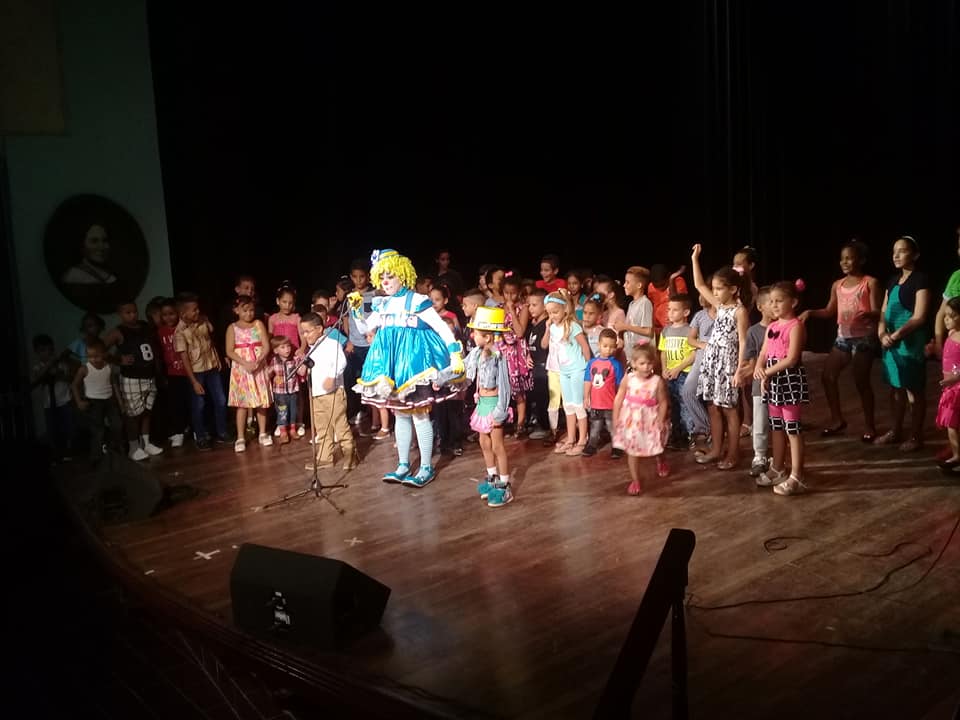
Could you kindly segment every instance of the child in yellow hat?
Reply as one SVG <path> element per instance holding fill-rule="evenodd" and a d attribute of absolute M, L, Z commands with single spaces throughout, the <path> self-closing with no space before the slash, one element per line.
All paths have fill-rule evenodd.
<path fill-rule="evenodd" d="M 505 313 L 502 308 L 490 307 L 478 307 L 473 318 L 468 326 L 472 331 L 475 346 L 464 362 L 467 379 L 476 381 L 476 407 L 470 418 L 470 427 L 477 432 L 486 467 L 487 477 L 478 486 L 481 499 L 486 499 L 489 507 L 495 508 L 504 506 L 514 499 L 510 482 L 508 457 L 504 445 L 504 425 L 510 418 L 511 387 L 507 358 L 497 349 L 496 344 L 502 333 L 509 329 L 505 323 Z"/>

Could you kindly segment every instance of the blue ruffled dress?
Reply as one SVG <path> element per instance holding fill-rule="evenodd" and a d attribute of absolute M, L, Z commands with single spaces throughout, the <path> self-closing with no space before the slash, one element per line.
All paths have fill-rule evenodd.
<path fill-rule="evenodd" d="M 423 313 L 435 313 L 429 298 L 405 289 L 393 296 L 373 298 L 371 318 L 377 330 L 366 356 L 361 375 L 353 389 L 360 394 L 363 403 L 397 410 L 412 409 L 423 407 L 451 398 L 459 392 L 462 386 L 462 377 L 449 380 L 450 351 L 444 338 L 419 315 Z M 434 381 L 441 385 L 439 392 L 433 389 Z"/>

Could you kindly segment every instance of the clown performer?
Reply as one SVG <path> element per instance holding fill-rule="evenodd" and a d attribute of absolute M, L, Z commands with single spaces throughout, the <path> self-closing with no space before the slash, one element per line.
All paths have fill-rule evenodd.
<path fill-rule="evenodd" d="M 476 407 L 470 419 L 470 427 L 477 432 L 486 468 L 487 478 L 478 485 L 479 496 L 492 508 L 502 507 L 514 499 L 510 483 L 508 457 L 503 442 L 504 433 L 503 424 L 510 419 L 511 386 L 507 359 L 496 344 L 502 333 L 511 330 L 505 323 L 505 312 L 503 308 L 487 307 L 478 307 L 474 317 L 468 325 L 473 331 L 473 336 L 476 346 L 467 356 L 465 366 L 467 380 L 476 380 Z"/>
<path fill-rule="evenodd" d="M 374 286 L 382 289 L 386 296 L 373 297 L 371 313 L 364 320 L 359 292 L 348 295 L 352 316 L 361 332 L 375 332 L 361 374 L 353 390 L 361 395 L 361 403 L 392 410 L 396 418 L 395 429 L 398 463 L 397 470 L 383 474 L 383 482 L 423 487 L 435 478 L 436 473 L 431 463 L 434 440 L 430 411 L 431 405 L 454 397 L 462 388 L 464 368 L 461 343 L 456 341 L 449 327 L 434 309 L 430 297 L 413 292 L 417 276 L 410 259 L 389 248 L 372 253 L 371 280 Z M 410 475 L 410 447 L 415 430 L 420 453 L 420 467 L 416 475 Z"/>

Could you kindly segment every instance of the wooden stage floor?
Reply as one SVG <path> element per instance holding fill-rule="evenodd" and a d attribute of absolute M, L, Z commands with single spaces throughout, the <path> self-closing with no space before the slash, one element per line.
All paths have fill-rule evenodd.
<path fill-rule="evenodd" d="M 698 467 L 687 452 L 670 453 L 672 476 L 650 482 L 640 499 L 626 496 L 627 463 L 609 459 L 608 447 L 594 458 L 558 457 L 535 441 L 510 443 L 518 500 L 495 511 L 477 499 L 475 488 L 483 464 L 477 446 L 442 466 L 437 481 L 422 490 L 383 484 L 379 474 L 396 462 L 392 445 L 361 443 L 363 464 L 344 478 L 350 486 L 333 494 L 345 515 L 311 497 L 265 511 L 256 509 L 274 498 L 306 486 L 307 441 L 233 454 L 231 446 L 200 455 L 191 449 L 171 451 L 147 464 L 166 483 L 190 483 L 203 490 L 202 497 L 176 505 L 151 520 L 104 528 L 100 533 L 111 549 L 162 585 L 230 624 L 229 576 L 238 545 L 249 542 L 345 560 L 393 589 L 381 628 L 329 663 L 413 686 L 496 716 L 534 718 L 589 717 L 611 669 L 670 527 L 690 528 L 698 535 L 687 587 L 694 605 L 711 606 L 754 600 L 853 592 L 874 586 L 892 569 L 922 555 L 875 591 L 843 598 L 755 604 L 726 610 L 688 610 L 690 717 L 747 718 L 951 718 L 960 698 L 960 536 L 945 545 L 960 516 L 960 483 L 941 475 L 930 458 L 943 444 L 931 421 L 926 450 L 910 455 L 860 444 L 859 402 L 847 375 L 843 389 L 850 428 L 845 436 L 823 440 L 815 428 L 826 420 L 819 386 L 808 414 L 808 494 L 788 499 L 756 487 L 747 473 L 749 440 L 742 440 L 742 471 L 724 472 Z M 635 704 L 636 717 L 669 717 L 669 622 Z M 928 418 L 933 418 L 939 370 L 931 363 Z M 765 539 L 792 535 L 783 549 L 764 549 Z M 888 403 L 880 396 L 879 423 L 885 428 Z M 815 377 L 822 357 L 810 356 L 807 364 Z M 344 472 L 324 471 L 324 482 L 342 478 Z M 733 640 L 716 634 L 761 637 Z"/>

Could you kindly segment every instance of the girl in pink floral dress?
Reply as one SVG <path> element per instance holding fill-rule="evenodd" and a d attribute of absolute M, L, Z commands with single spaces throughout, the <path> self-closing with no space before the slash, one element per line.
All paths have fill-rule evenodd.
<path fill-rule="evenodd" d="M 526 434 L 526 394 L 533 389 L 533 379 L 531 358 L 525 337 L 530 315 L 527 305 L 520 301 L 522 284 L 518 274 L 510 272 L 502 283 L 502 293 L 504 297 L 505 324 L 508 329 L 501 334 L 495 345 L 506 361 L 508 370 L 512 396 L 516 404 L 516 437 Z"/>
<path fill-rule="evenodd" d="M 232 361 L 227 406 L 236 407 L 237 438 L 234 450 L 239 453 L 245 450 L 245 433 L 248 408 L 256 410 L 260 432 L 259 443 L 265 447 L 273 444 L 271 436 L 263 431 L 267 426 L 267 410 L 272 406 L 272 393 L 266 367 L 266 362 L 270 353 L 269 334 L 262 320 L 256 319 L 253 299 L 248 296 L 238 296 L 234 304 L 234 311 L 239 319 L 228 327 L 226 338 L 226 354 Z"/>
<path fill-rule="evenodd" d="M 614 401 L 613 414 L 614 431 L 613 447 L 626 451 L 631 482 L 627 491 L 629 495 L 638 495 L 643 491 L 640 475 L 640 458 L 657 458 L 664 453 L 663 440 L 669 417 L 669 398 L 666 385 L 660 376 L 655 373 L 656 351 L 654 344 L 635 345 L 631 352 L 631 371 L 621 384 Z"/>

